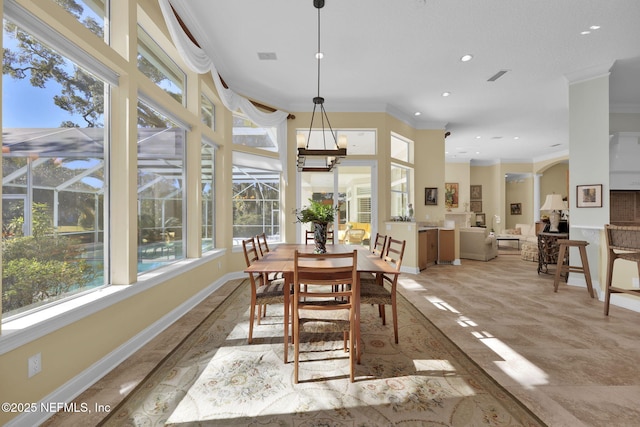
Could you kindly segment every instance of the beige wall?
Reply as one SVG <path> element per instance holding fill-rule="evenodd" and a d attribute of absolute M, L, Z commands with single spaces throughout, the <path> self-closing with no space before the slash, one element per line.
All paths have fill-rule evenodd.
<path fill-rule="evenodd" d="M 618 132 L 636 132 L 640 131 L 640 113 L 610 113 L 609 118 L 610 122 L 609 123 L 611 133 Z"/>
<path fill-rule="evenodd" d="M 541 203 L 544 203 L 546 195 L 553 194 L 560 194 L 563 198 L 569 196 L 568 191 L 568 179 L 569 167 L 568 163 L 559 163 L 545 170 L 540 179 L 540 197 Z"/>

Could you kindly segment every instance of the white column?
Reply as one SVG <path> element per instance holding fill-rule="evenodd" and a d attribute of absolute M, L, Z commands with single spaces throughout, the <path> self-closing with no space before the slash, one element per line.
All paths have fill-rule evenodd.
<path fill-rule="evenodd" d="M 540 205 L 541 207 L 540 198 L 540 184 L 541 174 L 534 174 L 534 178 L 533 185 L 534 183 L 533 194 L 533 207 L 534 211 L 533 214 L 534 222 L 540 221 Z"/>

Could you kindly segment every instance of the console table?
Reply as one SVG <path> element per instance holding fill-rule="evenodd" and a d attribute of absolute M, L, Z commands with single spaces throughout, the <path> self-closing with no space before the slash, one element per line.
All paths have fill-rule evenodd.
<path fill-rule="evenodd" d="M 558 263 L 559 248 L 558 240 L 563 239 L 568 239 L 570 234 L 565 233 L 539 232 L 538 235 L 538 274 L 543 273 L 548 273 L 548 265 L 550 264 L 554 265 Z M 568 257 L 568 250 L 565 256 Z"/>

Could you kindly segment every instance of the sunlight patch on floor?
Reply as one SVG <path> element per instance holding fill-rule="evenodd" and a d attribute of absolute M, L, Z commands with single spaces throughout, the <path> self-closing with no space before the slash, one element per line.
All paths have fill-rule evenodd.
<path fill-rule="evenodd" d="M 448 311 L 455 313 L 460 313 L 460 312 L 447 303 L 441 299 L 437 297 L 429 297 L 429 296 L 425 298 L 430 302 L 437 308 L 441 310 Z"/>
<path fill-rule="evenodd" d="M 482 333 L 476 332 L 474 334 L 480 341 L 501 357 L 504 361 L 496 361 L 495 363 L 502 371 L 527 389 L 532 389 L 536 386 L 548 384 L 548 376 L 545 372 L 529 361 L 506 344 L 497 338 L 493 337 L 490 333 L 483 331 Z"/>
<path fill-rule="evenodd" d="M 475 330 L 470 333 L 503 359 L 502 361 L 496 361 L 495 364 L 506 374 L 524 387 L 530 389 L 534 388 L 535 386 L 548 384 L 548 375 L 534 364 L 529 361 L 506 344 L 485 331 L 479 332 Z M 438 309 L 458 314 L 460 314 L 455 322 L 463 328 L 472 327 L 479 327 L 477 323 L 466 316 L 462 315 L 459 311 L 443 300 L 434 296 L 430 296 L 426 299 L 433 304 Z"/>

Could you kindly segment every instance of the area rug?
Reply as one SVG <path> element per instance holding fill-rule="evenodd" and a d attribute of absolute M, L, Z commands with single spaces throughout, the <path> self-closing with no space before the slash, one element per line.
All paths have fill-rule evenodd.
<path fill-rule="evenodd" d="M 387 325 L 383 326 L 376 306 L 362 306 L 362 327 L 363 349 L 362 364 L 356 366 L 356 382 L 349 383 L 348 356 L 342 349 L 342 337 L 301 340 L 300 384 L 293 384 L 293 352 L 291 347 L 289 364 L 283 364 L 282 307 L 270 306 L 262 323 L 254 327 L 254 342 L 247 345 L 249 286 L 244 280 L 229 297 L 200 324 L 100 425 L 107 426 L 393 426 L 544 426 L 542 422 L 484 372 L 402 296 L 398 295 L 399 323 L 399 343 L 395 345 L 389 307 Z"/>

